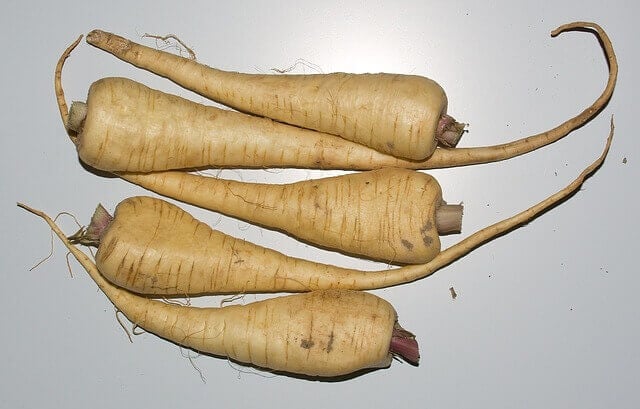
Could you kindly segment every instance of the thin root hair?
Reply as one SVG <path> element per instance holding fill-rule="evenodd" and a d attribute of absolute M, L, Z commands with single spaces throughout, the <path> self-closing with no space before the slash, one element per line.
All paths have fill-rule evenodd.
<path fill-rule="evenodd" d="M 191 300 L 189 296 L 187 295 L 184 296 L 184 301 L 180 299 L 176 299 L 172 298 L 162 297 L 162 301 L 168 304 L 170 304 L 182 306 L 191 306 Z"/>
<path fill-rule="evenodd" d="M 301 67 L 303 68 L 302 71 L 303 74 L 308 74 L 305 68 L 309 68 L 313 72 L 317 74 L 322 74 L 324 73 L 320 66 L 302 58 L 298 58 L 292 65 L 285 69 L 271 68 L 270 71 L 280 74 L 285 74 L 293 72 L 296 68 Z"/>
<path fill-rule="evenodd" d="M 50 230 L 51 243 L 50 244 L 50 250 L 48 254 L 29 269 L 30 272 L 36 269 L 42 264 L 51 258 L 54 254 L 54 234 L 53 230 Z M 53 218 L 54 222 L 57 222 L 58 218 L 63 215 L 70 216 L 79 227 L 82 228 L 82 225 L 78 221 L 75 215 L 67 212 L 60 212 Z M 70 253 L 68 251 L 66 256 L 67 260 L 67 266 L 70 273 L 71 278 L 73 278 L 73 275 L 68 257 Z"/>
<path fill-rule="evenodd" d="M 143 38 L 151 38 L 156 40 L 156 48 L 163 51 L 167 50 L 172 48 L 178 50 L 180 56 L 183 56 L 183 51 L 187 52 L 190 60 L 197 61 L 196 55 L 192 48 L 188 47 L 180 38 L 173 34 L 168 34 L 163 36 L 159 35 L 154 35 L 146 33 L 141 36 Z M 170 40 L 174 41 L 178 44 L 173 44 Z M 160 45 L 164 42 L 164 46 Z"/>
<path fill-rule="evenodd" d="M 239 294 L 231 295 L 222 299 L 219 304 L 220 307 L 223 307 L 225 303 L 226 304 L 233 303 L 236 301 L 240 300 L 244 300 L 246 293 L 241 293 L 243 294 Z"/>
<path fill-rule="evenodd" d="M 212 169 L 203 169 L 193 172 L 197 174 L 203 175 L 209 177 L 213 177 L 217 179 L 221 178 L 222 173 L 226 171 L 234 173 L 239 181 L 244 182 L 244 174 L 236 168 L 231 169 L 217 168 L 214 173 Z"/>
<path fill-rule="evenodd" d="M 53 218 L 54 222 L 57 222 L 58 218 L 63 215 L 71 217 L 79 228 L 82 228 L 83 226 L 78 220 L 76 216 L 73 214 L 69 212 L 65 211 L 61 212 L 60 212 Z"/>
<path fill-rule="evenodd" d="M 70 251 L 67 251 L 65 255 L 66 262 L 67 268 L 69 272 L 71 278 L 74 278 L 73 272 L 70 261 L 69 256 L 72 255 Z"/>
<path fill-rule="evenodd" d="M 54 233 L 51 229 L 50 231 L 51 241 L 50 246 L 50 250 L 48 254 L 29 269 L 29 271 L 32 271 L 39 267 L 42 264 L 52 257 L 54 253 Z M 68 258 L 67 259 L 67 265 L 68 263 L 70 274 L 71 270 L 69 265 Z M 73 278 L 73 274 L 71 274 L 72 279 Z M 67 253 L 67 257 L 68 255 L 70 253 Z"/>
<path fill-rule="evenodd" d="M 240 380 L 242 374 L 252 375 L 257 376 L 264 378 L 276 378 L 278 375 L 266 369 L 249 367 L 238 364 L 234 361 L 228 358 L 227 357 L 227 362 L 230 367 L 237 372 L 237 379 Z"/>
<path fill-rule="evenodd" d="M 118 308 L 114 306 L 115 312 L 115 316 L 117 321 L 127 336 L 128 340 L 129 338 L 130 343 L 134 343 L 132 339 L 131 334 L 122 321 L 120 316 L 121 312 Z"/>
<path fill-rule="evenodd" d="M 191 365 L 196 371 L 199 375 L 201 380 L 205 385 L 207 382 L 206 378 L 204 375 L 203 371 L 196 365 L 195 360 L 196 359 L 202 356 L 202 355 L 196 352 L 196 354 L 194 357 L 191 353 L 196 351 L 193 351 L 193 350 L 179 346 L 181 356 L 188 359 Z"/>

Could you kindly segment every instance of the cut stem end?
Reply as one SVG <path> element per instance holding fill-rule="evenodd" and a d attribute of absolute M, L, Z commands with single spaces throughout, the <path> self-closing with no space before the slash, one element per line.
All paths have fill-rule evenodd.
<path fill-rule="evenodd" d="M 462 204 L 450 204 L 444 203 L 436 209 L 435 219 L 437 231 L 441 235 L 460 233 L 462 228 L 463 206 Z"/>
<path fill-rule="evenodd" d="M 103 206 L 99 204 L 94 212 L 88 227 L 84 228 L 84 227 L 74 234 L 68 237 L 68 240 L 73 244 L 81 244 L 81 245 L 98 247 L 105 231 L 113 219 L 113 218 Z"/>
<path fill-rule="evenodd" d="M 440 119 L 436 133 L 436 139 L 440 145 L 451 148 L 455 147 L 458 143 L 465 131 L 466 124 L 457 122 L 453 117 L 445 114 Z"/>
<path fill-rule="evenodd" d="M 69 110 L 69 113 L 66 125 L 67 129 L 73 130 L 80 135 L 83 125 L 87 115 L 87 105 L 85 102 L 77 101 L 73 101 Z"/>
<path fill-rule="evenodd" d="M 418 365 L 420 357 L 418 344 L 414 335 L 410 332 L 404 329 L 396 322 L 393 330 L 390 348 L 390 352 L 395 356 L 399 356 L 407 362 L 414 365 Z"/>

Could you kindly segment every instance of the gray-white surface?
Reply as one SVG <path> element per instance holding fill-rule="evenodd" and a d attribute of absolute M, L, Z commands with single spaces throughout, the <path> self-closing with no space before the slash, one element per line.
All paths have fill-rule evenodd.
<path fill-rule="evenodd" d="M 600 408 L 640 408 L 638 393 L 640 363 L 636 258 L 638 249 L 637 181 L 640 177 L 637 129 L 638 52 L 635 16 L 639 10 L 636 2 L 565 1 L 561 2 L 466 1 L 454 2 L 399 1 L 395 2 L 207 1 L 184 3 L 164 1 L 135 2 L 7 2 L 0 17 L 3 42 L 2 87 L 1 190 L 2 243 L 0 300 L 3 360 L 0 369 L 0 408 L 159 407 L 206 408 L 259 407 Z M 324 383 L 262 373 L 205 356 L 192 360 L 206 379 L 205 384 L 181 349 L 148 334 L 135 337 L 131 345 L 115 318 L 113 307 L 74 261 L 69 276 L 63 247 L 55 240 L 53 256 L 33 270 L 28 270 L 51 251 L 50 233 L 44 222 L 15 207 L 18 200 L 54 214 L 67 210 L 85 224 L 98 201 L 111 210 L 124 197 L 147 192 L 116 179 L 101 178 L 83 169 L 62 127 L 53 94 L 53 67 L 61 51 L 78 35 L 97 27 L 139 40 L 142 33 L 174 33 L 194 48 L 200 62 L 232 70 L 258 72 L 290 66 L 301 58 L 324 71 L 384 71 L 425 75 L 438 80 L 448 92 L 450 113 L 471 125 L 462 146 L 494 144 L 544 130 L 585 108 L 602 90 L 606 77 L 606 62 L 593 34 L 572 32 L 552 40 L 548 33 L 558 25 L 575 20 L 597 21 L 608 31 L 619 57 L 620 76 L 612 102 L 595 120 L 554 145 L 517 159 L 495 164 L 433 172 L 441 182 L 447 200 L 466 203 L 463 236 L 533 204 L 568 183 L 601 152 L 609 127 L 609 116 L 615 114 L 616 134 L 607 162 L 574 197 L 528 225 L 487 244 L 433 276 L 410 285 L 375 291 L 395 305 L 404 326 L 417 334 L 423 356 L 419 368 L 396 362 L 389 368 L 339 383 Z M 161 89 L 205 102 L 167 81 L 135 69 L 83 43 L 68 61 L 63 77 L 68 99 L 84 99 L 90 83 L 103 76 L 124 75 Z M 301 245 L 277 233 L 185 206 L 201 219 L 225 231 L 295 255 L 370 269 L 384 267 Z M 317 177 L 323 172 L 283 171 L 223 172 L 224 177 L 278 181 Z M 59 220 L 67 233 L 77 228 L 68 216 Z M 460 237 L 449 236 L 444 245 L 453 244 Z M 452 285 L 458 293 L 456 301 L 448 293 Z"/>

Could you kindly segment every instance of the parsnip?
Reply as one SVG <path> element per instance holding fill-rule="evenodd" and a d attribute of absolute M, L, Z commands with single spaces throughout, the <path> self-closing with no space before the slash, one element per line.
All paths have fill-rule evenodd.
<path fill-rule="evenodd" d="M 143 173 L 117 173 L 121 178 L 162 195 L 218 212 L 255 224 L 284 232 L 305 242 L 344 253 L 397 264 L 423 263 L 433 258 L 441 249 L 440 234 L 461 231 L 462 205 L 445 204 L 442 198 L 442 190 L 435 178 L 422 172 L 395 168 L 375 170 L 282 184 L 240 182 L 178 171 Z"/>
<path fill-rule="evenodd" d="M 551 33 L 554 37 L 566 31 L 593 30 L 603 46 L 609 67 L 609 76 L 606 87 L 594 103 L 579 114 L 550 130 L 496 146 L 464 148 L 435 148 L 434 135 L 440 126 L 434 124 L 441 121 L 436 119 L 446 105 L 446 98 L 442 90 L 430 80 L 421 77 L 384 74 L 270 75 L 228 72 L 212 68 L 182 57 L 140 45 L 113 34 L 98 30 L 93 31 L 86 37 L 89 43 L 108 52 L 129 63 L 167 78 L 184 87 L 202 95 L 240 110 L 337 135 L 364 144 L 388 155 L 366 154 L 367 150 L 346 150 L 342 159 L 318 164 L 318 168 L 349 169 L 360 170 L 394 166 L 422 169 L 458 166 L 498 161 L 521 155 L 556 141 L 593 118 L 608 102 L 613 92 L 617 78 L 618 64 L 610 39 L 599 25 L 589 22 L 575 22 L 560 26 Z M 299 165 L 280 164 L 276 161 L 262 164 L 266 167 L 309 166 L 303 162 Z M 321 145 L 317 157 L 322 157 L 323 148 L 328 147 L 327 157 L 331 155 L 332 139 Z M 429 95 L 422 103 L 404 99 L 425 94 Z M 410 160 L 401 160 L 391 165 L 389 155 Z M 422 106 L 429 114 L 419 114 L 416 106 Z M 255 166 L 255 161 L 249 160 L 247 166 Z M 420 143 L 427 148 L 416 148 Z"/>
<path fill-rule="evenodd" d="M 271 370 L 317 377 L 333 377 L 347 375 L 364 369 L 389 367 L 394 354 L 400 355 L 416 365 L 419 359 L 418 346 L 413 335 L 399 326 L 395 310 L 388 302 L 370 293 L 344 290 L 326 290 L 273 298 L 244 305 L 234 305 L 216 308 L 193 307 L 168 303 L 136 295 L 113 285 L 105 280 L 88 256 L 72 244 L 49 216 L 23 204 L 18 205 L 43 218 L 109 299 L 129 320 L 141 328 L 171 342 L 200 352 L 223 357 Z"/>
<path fill-rule="evenodd" d="M 249 168 L 282 167 L 336 169 L 344 168 L 363 169 L 374 167 L 415 167 L 413 162 L 396 158 L 339 137 L 276 122 L 270 119 L 204 105 L 153 89 L 129 79 L 108 77 L 98 80 L 91 85 L 85 102 L 72 102 L 66 127 L 70 130 L 80 159 L 90 166 L 103 171 L 145 172 L 197 168 Z"/>

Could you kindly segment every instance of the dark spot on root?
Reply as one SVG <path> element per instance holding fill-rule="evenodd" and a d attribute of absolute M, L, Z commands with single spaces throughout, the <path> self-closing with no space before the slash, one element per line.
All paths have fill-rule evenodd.
<path fill-rule="evenodd" d="M 433 224 L 431 221 L 427 221 L 420 230 L 421 233 L 423 233 L 423 235 L 432 229 L 433 229 Z"/>
<path fill-rule="evenodd" d="M 429 233 L 433 228 L 434 226 L 432 222 L 431 221 L 427 221 L 420 230 L 424 245 L 428 247 L 432 246 L 433 240 Z"/>
<path fill-rule="evenodd" d="M 409 241 L 405 239 L 402 239 L 401 242 L 404 247 L 408 250 L 411 251 L 413 249 L 414 245 Z"/>
<path fill-rule="evenodd" d="M 329 337 L 329 340 L 327 345 L 326 352 L 329 353 L 333 350 L 334 335 L 333 331 L 332 331 Z"/>
<path fill-rule="evenodd" d="M 395 146 L 393 142 L 387 142 L 386 144 L 389 149 L 394 149 L 394 145 Z"/>
<path fill-rule="evenodd" d="M 315 344 L 312 339 L 307 340 L 305 339 L 301 341 L 300 346 L 305 349 L 311 349 L 314 345 Z"/>

